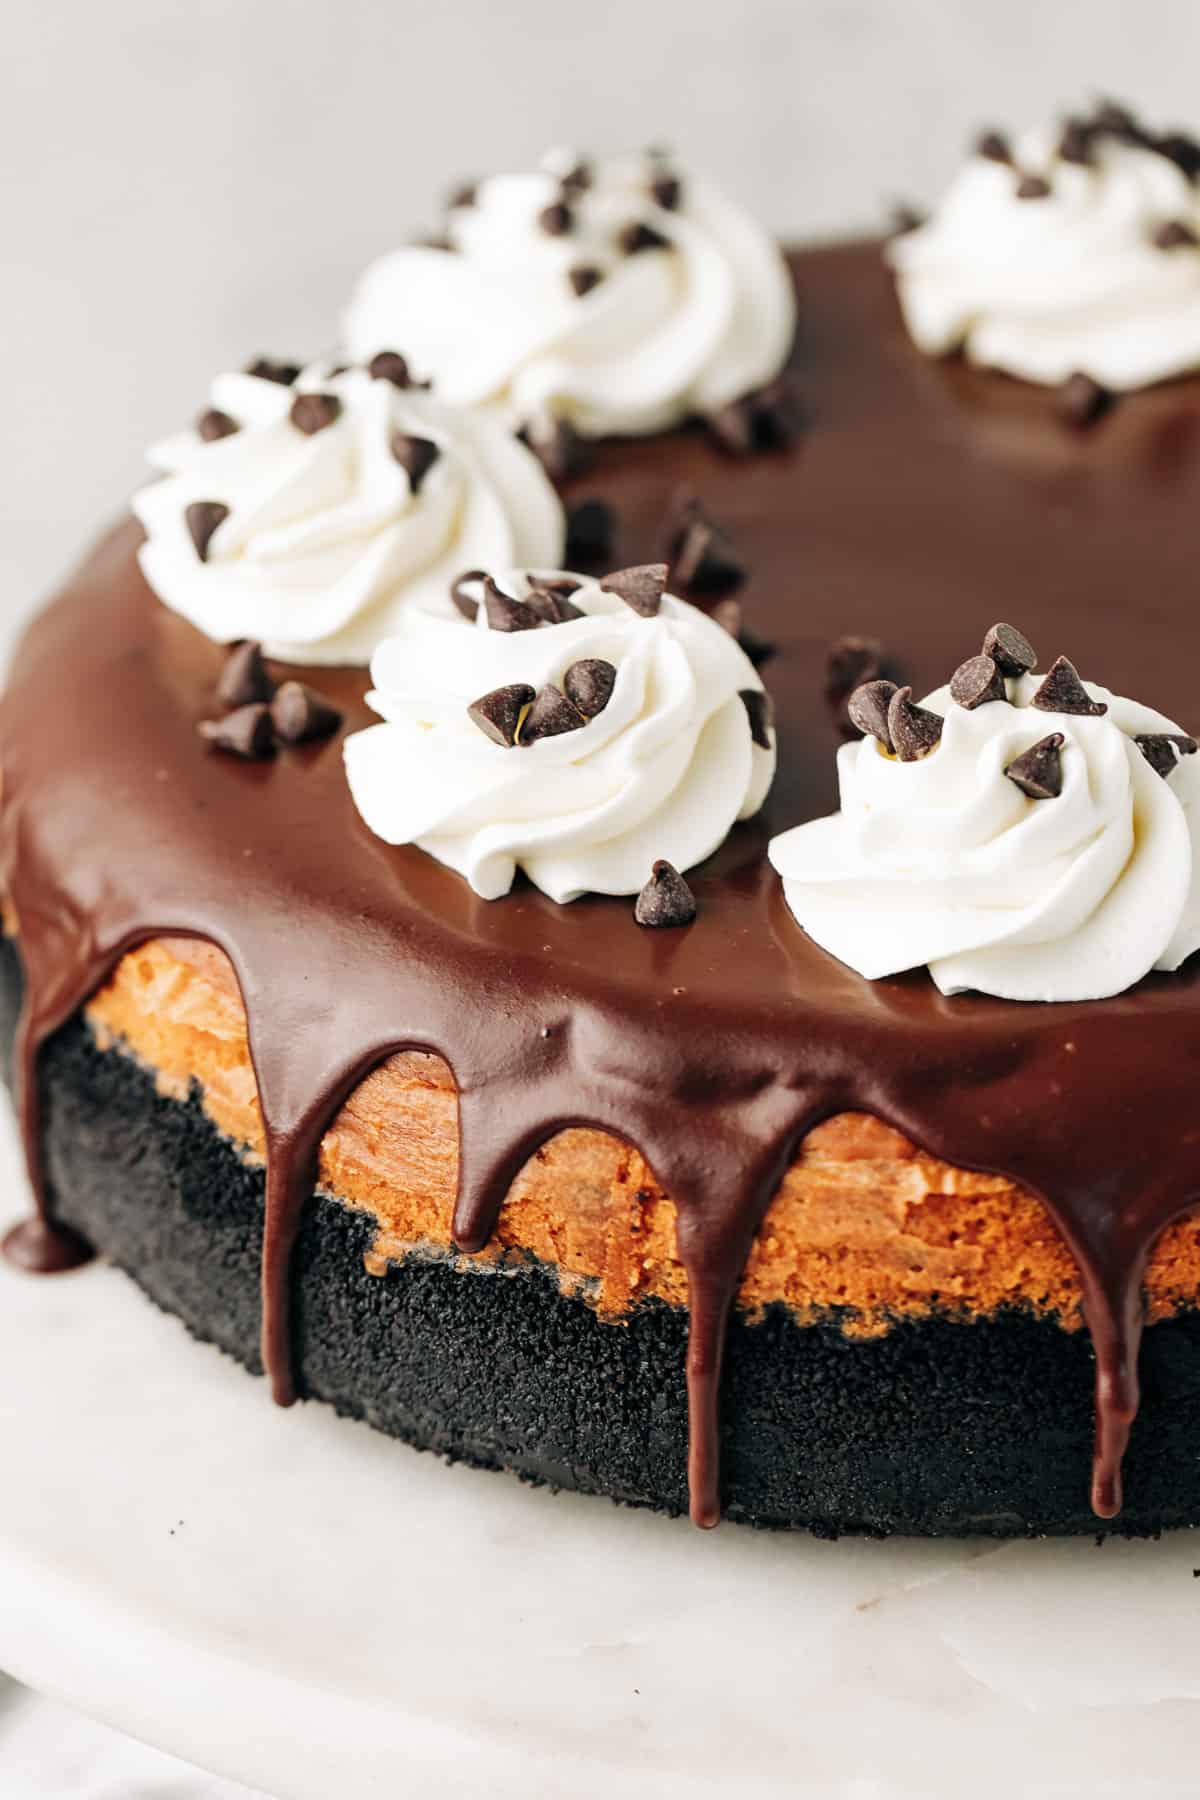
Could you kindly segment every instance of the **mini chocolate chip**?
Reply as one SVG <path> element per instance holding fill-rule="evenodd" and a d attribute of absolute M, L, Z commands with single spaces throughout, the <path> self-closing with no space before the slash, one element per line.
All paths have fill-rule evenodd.
<path fill-rule="evenodd" d="M 274 753 L 274 733 L 270 710 L 264 702 L 254 702 L 237 708 L 220 720 L 200 722 L 197 728 L 200 735 L 215 748 L 248 760 L 263 760 Z"/>
<path fill-rule="evenodd" d="M 1183 756 L 1195 754 L 1198 748 L 1196 739 L 1186 734 L 1148 734 L 1135 734 L 1134 742 L 1154 771 L 1165 779 L 1171 775 Z"/>
<path fill-rule="evenodd" d="M 1199 240 L 1196 231 L 1185 221 L 1174 219 L 1163 223 L 1154 233 L 1152 240 L 1154 247 L 1164 251 L 1195 247 Z"/>
<path fill-rule="evenodd" d="M 1095 702 L 1087 692 L 1073 664 L 1064 656 L 1058 656 L 1030 701 L 1030 705 L 1044 711 L 1083 716 L 1101 716 L 1107 712 L 1107 703 Z"/>
<path fill-rule="evenodd" d="M 1053 732 L 1040 740 L 1006 766 L 1004 773 L 1031 800 L 1042 800 L 1060 796 L 1062 788 L 1061 748 L 1065 740 L 1062 732 Z"/>
<path fill-rule="evenodd" d="M 1001 670 L 990 655 L 980 654 L 968 659 L 958 667 L 951 678 L 950 691 L 952 699 L 966 710 L 974 710 L 987 702 L 1007 700 L 1007 694 Z"/>
<path fill-rule="evenodd" d="M 741 603 L 736 597 L 730 596 L 719 600 L 709 609 L 708 616 L 730 635 L 734 637 L 755 668 L 761 667 L 777 654 L 777 645 L 761 637 L 745 622 Z"/>
<path fill-rule="evenodd" d="M 928 213 L 906 201 L 896 201 L 889 210 L 889 233 L 893 236 L 901 236 L 918 229 L 926 223 Z"/>
<path fill-rule="evenodd" d="M 223 410 L 214 408 L 208 408 L 198 415 L 195 426 L 196 432 L 204 442 L 213 442 L 235 434 L 240 430 L 239 422 Z"/>
<path fill-rule="evenodd" d="M 541 623 L 554 625 L 585 617 L 583 610 L 570 599 L 568 594 L 548 584 L 542 585 L 534 583 L 524 601 L 525 606 Z M 568 591 L 577 591 L 573 587 Z"/>
<path fill-rule="evenodd" d="M 1143 134 L 1141 128 L 1132 111 L 1109 98 L 1097 105 L 1093 117 L 1094 124 L 1110 134 L 1137 139 Z"/>
<path fill-rule="evenodd" d="M 480 601 L 465 591 L 467 584 L 481 583 L 487 579 L 486 572 L 481 570 L 469 570 L 458 576 L 451 586 L 450 597 L 457 610 L 469 621 L 475 621 L 478 614 Z"/>
<path fill-rule="evenodd" d="M 639 925 L 657 928 L 668 928 L 688 925 L 695 919 L 697 910 L 695 898 L 688 884 L 675 868 L 666 859 L 658 859 L 653 865 L 651 876 L 640 892 L 635 903 L 634 916 Z"/>
<path fill-rule="evenodd" d="M 654 228 L 643 221 L 631 221 L 619 231 L 617 238 L 618 246 L 623 254 L 630 256 L 651 250 L 670 248 L 670 240 Z"/>
<path fill-rule="evenodd" d="M 521 440 L 536 457 L 552 482 L 561 483 L 578 473 L 585 459 L 583 440 L 573 426 L 566 420 L 549 418 L 528 421 L 518 434 Z"/>
<path fill-rule="evenodd" d="M 1024 174 L 1018 182 L 1015 189 L 1015 197 L 1020 200 L 1035 200 L 1049 197 L 1052 191 L 1051 183 L 1045 177 L 1035 174 Z"/>
<path fill-rule="evenodd" d="M 889 725 L 889 712 L 891 701 L 897 692 L 896 683 L 882 678 L 869 681 L 856 688 L 850 696 L 847 705 L 847 714 L 851 723 L 863 734 L 877 739 L 889 753 L 894 753 L 895 748 Z"/>
<path fill-rule="evenodd" d="M 514 747 L 523 710 L 535 699 L 535 690 L 527 684 L 516 683 L 500 687 L 485 694 L 467 707 L 468 715 L 492 742 L 503 747 Z"/>
<path fill-rule="evenodd" d="M 560 185 L 566 194 L 584 192 L 592 186 L 592 172 L 587 162 L 581 159 L 560 177 Z"/>
<path fill-rule="evenodd" d="M 287 745 L 297 745 L 329 736 L 337 730 L 342 721 L 342 713 L 318 693 L 299 681 L 289 680 L 280 685 L 271 704 L 271 716 L 277 736 Z"/>
<path fill-rule="evenodd" d="M 1077 118 L 1067 119 L 1060 135 L 1057 152 L 1062 161 L 1088 167 L 1093 162 L 1093 139 L 1091 130 L 1085 122 Z"/>
<path fill-rule="evenodd" d="M 526 605 L 499 589 L 490 575 L 483 575 L 483 603 L 489 628 L 494 631 L 509 632 L 536 629 L 541 622 Z"/>
<path fill-rule="evenodd" d="M 559 236 L 570 234 L 574 226 L 574 216 L 569 206 L 563 201 L 558 201 L 547 206 L 538 213 L 537 222 L 541 230 L 548 235 Z"/>
<path fill-rule="evenodd" d="M 779 379 L 706 416 L 706 424 L 719 447 L 733 455 L 744 456 L 758 450 L 787 448 L 797 433 L 797 422 L 791 395 L 784 382 Z"/>
<path fill-rule="evenodd" d="M 839 638 L 830 645 L 826 661 L 825 694 L 830 703 L 841 704 L 858 688 L 881 678 L 884 664 L 884 646 L 878 638 L 848 635 Z"/>
<path fill-rule="evenodd" d="M 912 762 L 921 759 L 935 749 L 940 741 L 944 724 L 942 716 L 911 702 L 912 689 L 908 685 L 897 689 L 892 695 L 888 712 L 888 730 L 897 755 L 902 762 Z"/>
<path fill-rule="evenodd" d="M 220 501 L 203 500 L 190 503 L 185 509 L 184 519 L 200 562 L 207 562 L 211 539 L 221 524 L 230 514 L 230 508 Z"/>
<path fill-rule="evenodd" d="M 450 210 L 476 206 L 478 198 L 478 184 L 472 181 L 461 183 L 449 192 L 447 199 L 447 208 Z"/>
<path fill-rule="evenodd" d="M 596 265 L 580 264 L 571 267 L 567 272 L 567 279 L 572 290 L 577 297 L 582 297 L 599 285 L 603 278 L 603 272 Z"/>
<path fill-rule="evenodd" d="M 741 586 L 746 574 L 745 566 L 728 537 L 707 513 L 698 497 L 687 495 L 676 499 L 669 521 L 667 543 L 672 581 L 689 592 L 719 594 Z"/>
<path fill-rule="evenodd" d="M 519 741 L 522 745 L 529 745 L 541 739 L 581 729 L 587 721 L 565 694 L 552 684 L 547 684 L 538 690 L 521 725 Z"/>
<path fill-rule="evenodd" d="M 292 385 L 301 372 L 301 364 L 285 361 L 279 361 L 265 357 L 259 357 L 246 365 L 245 373 L 261 379 L 288 386 Z"/>
<path fill-rule="evenodd" d="M 1200 174 L 1200 142 L 1188 134 L 1181 132 L 1168 132 L 1157 139 L 1154 146 L 1160 154 L 1176 165 L 1188 180 L 1195 181 Z"/>
<path fill-rule="evenodd" d="M 342 409 L 340 400 L 336 396 L 319 392 L 304 392 L 296 396 L 289 411 L 289 418 L 293 426 L 307 436 L 312 436 L 332 425 L 338 418 Z"/>
<path fill-rule="evenodd" d="M 706 423 L 712 436 L 721 449 L 730 454 L 741 457 L 750 455 L 755 448 L 753 419 L 750 410 L 743 399 L 728 404 L 707 416 Z"/>
<path fill-rule="evenodd" d="M 232 648 L 227 657 L 216 686 L 216 697 L 225 708 L 230 710 L 255 702 L 270 701 L 276 687 L 264 663 L 261 644 L 254 641 L 246 641 Z"/>
<path fill-rule="evenodd" d="M 617 668 L 606 660 L 597 658 L 584 658 L 570 665 L 564 673 L 563 686 L 567 697 L 585 718 L 591 718 L 602 712 L 609 703 L 617 677 Z"/>
<path fill-rule="evenodd" d="M 990 627 L 984 638 L 982 652 L 996 663 L 1002 675 L 1014 678 L 1030 671 L 1036 667 L 1037 658 L 1036 653 L 1026 637 L 1012 625 L 1001 622 Z"/>
<path fill-rule="evenodd" d="M 607 501 L 593 497 L 581 501 L 569 509 L 567 517 L 566 558 L 571 567 L 585 567 L 603 565 L 611 561 L 616 522 L 615 510 Z"/>
<path fill-rule="evenodd" d="M 1112 399 L 1110 392 L 1083 372 L 1076 372 L 1059 384 L 1054 393 L 1055 410 L 1064 422 L 1076 428 L 1084 428 L 1098 420 L 1107 409 Z"/>
<path fill-rule="evenodd" d="M 664 562 L 629 567 L 612 573 L 599 583 L 602 590 L 618 595 L 633 611 L 646 618 L 658 615 L 669 569 Z"/>
<path fill-rule="evenodd" d="M 387 381 L 400 390 L 409 389 L 413 385 L 407 359 L 400 353 L 393 350 L 384 349 L 376 353 L 367 365 L 367 371 L 372 379 Z"/>
<path fill-rule="evenodd" d="M 975 143 L 975 155 L 998 164 L 1010 165 L 1013 159 L 1010 144 L 1006 135 L 996 130 L 989 130 L 980 134 Z"/>
<path fill-rule="evenodd" d="M 665 173 L 654 176 L 650 184 L 650 192 L 652 197 L 659 206 L 668 211 L 678 210 L 682 197 L 682 183 L 677 176 Z"/>
<path fill-rule="evenodd" d="M 768 750 L 772 747 L 770 732 L 774 723 L 774 706 L 771 697 L 762 690 L 746 689 L 738 692 L 745 708 L 749 722 L 752 740 L 755 745 Z"/>
<path fill-rule="evenodd" d="M 414 495 L 418 492 L 425 477 L 440 455 L 439 445 L 426 437 L 396 431 L 390 439 L 390 448 L 393 458 L 408 474 L 411 490 Z"/>

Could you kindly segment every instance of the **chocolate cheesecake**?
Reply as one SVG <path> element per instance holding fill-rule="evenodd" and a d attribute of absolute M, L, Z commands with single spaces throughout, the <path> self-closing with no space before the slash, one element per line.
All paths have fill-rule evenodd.
<path fill-rule="evenodd" d="M 297 680 L 326 707 L 325 732 L 256 760 L 199 741 L 228 661 L 219 644 L 155 598 L 139 565 L 140 526 L 120 523 L 27 631 L 0 712 L 2 879 L 10 926 L 2 974 L 22 1127 L 43 1210 L 9 1240 L 9 1255 L 41 1267 L 101 1251 L 193 1331 L 270 1377 L 277 1399 L 321 1399 L 421 1448 L 640 1505 L 832 1532 L 1150 1532 L 1200 1520 L 1192 1383 L 1200 1377 L 1200 1225 L 1193 1216 L 1200 993 L 1191 964 L 1107 999 L 1040 1004 L 940 992 L 923 968 L 870 982 L 819 947 L 795 922 L 765 851 L 770 838 L 836 804 L 835 751 L 848 730 L 846 670 L 882 672 L 919 695 L 944 684 L 999 620 L 1015 619 L 1040 649 L 1196 725 L 1192 533 L 1200 490 L 1200 381 L 1134 391 L 1079 430 L 1041 388 L 913 349 L 877 243 L 793 256 L 802 323 L 788 378 L 803 400 L 804 432 L 790 445 L 733 457 L 704 429 L 598 444 L 564 498 L 611 508 L 613 566 L 680 557 L 682 520 L 714 520 L 723 575 L 706 592 L 693 535 L 690 598 L 742 634 L 774 703 L 775 782 L 764 807 L 686 875 L 696 916 L 667 930 L 639 924 L 629 898 L 592 893 L 561 906 L 524 879 L 492 901 L 414 844 L 385 845 L 359 815 L 343 774 L 342 743 L 370 723 L 363 671 L 266 661 L 271 686 Z"/>

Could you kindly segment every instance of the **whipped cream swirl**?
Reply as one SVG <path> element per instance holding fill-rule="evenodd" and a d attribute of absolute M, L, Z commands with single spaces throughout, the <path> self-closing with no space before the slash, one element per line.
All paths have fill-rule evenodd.
<path fill-rule="evenodd" d="M 139 554 L 146 580 L 161 600 L 217 642 L 259 638 L 271 655 L 300 664 L 365 664 L 409 604 L 443 604 L 451 580 L 465 565 L 558 562 L 566 536 L 563 509 L 536 458 L 496 421 L 469 413 L 408 384 L 402 357 L 380 358 L 390 377 L 314 364 L 291 383 L 247 373 L 222 374 L 213 384 L 210 407 L 193 430 L 154 447 L 149 459 L 165 476 L 136 494 L 133 507 L 148 536 Z"/>
<path fill-rule="evenodd" d="M 479 896 L 494 900 L 508 892 L 518 866 L 555 902 L 568 902 L 587 892 L 628 895 L 641 890 L 658 858 L 686 870 L 715 851 L 736 821 L 758 811 L 775 766 L 774 736 L 760 678 L 735 639 L 695 607 L 665 594 L 648 616 L 593 581 L 561 576 L 514 574 L 500 578 L 501 629 L 493 607 L 481 606 L 473 622 L 409 608 L 373 659 L 371 703 L 386 721 L 347 738 L 344 757 L 352 795 L 367 825 L 389 844 L 413 843 L 464 876 Z M 530 629 L 510 627 L 551 580 L 566 604 L 562 621 Z"/>
<path fill-rule="evenodd" d="M 660 158 L 642 153 L 579 164 L 567 157 L 550 158 L 539 172 L 495 176 L 471 190 L 470 202 L 450 208 L 447 250 L 410 246 L 387 255 L 365 271 L 347 313 L 344 333 L 352 353 L 366 356 L 385 345 L 402 342 L 433 377 L 436 390 L 454 402 L 495 406 L 515 426 L 555 416 L 587 435 L 644 434 L 670 428 L 691 415 L 715 412 L 775 379 L 787 359 L 795 329 L 795 298 L 789 273 L 775 243 L 748 215 L 700 178 L 679 175 Z"/>
<path fill-rule="evenodd" d="M 1032 703 L 1045 678 L 1026 673 L 1001 685 L 1006 697 L 964 708 L 941 687 L 922 706 L 945 720 L 935 747 L 909 761 L 897 760 L 873 735 L 843 746 L 838 754 L 841 812 L 783 833 L 768 847 L 793 915 L 812 939 L 861 974 L 873 980 L 924 964 L 944 994 L 972 989 L 1015 1000 L 1070 1001 L 1107 997 L 1127 989 L 1152 969 L 1175 970 L 1200 944 L 1200 758 L 1167 717 L 1089 682 L 1080 685 L 1104 713 L 1054 712 Z M 1016 779 L 1031 763 L 1012 765 L 1049 739 L 1053 775 L 1045 798 L 1046 786 Z"/>
<path fill-rule="evenodd" d="M 1111 108 L 1092 119 L 1033 130 L 1010 147 L 995 133 L 984 136 L 929 222 L 892 240 L 888 248 L 906 324 L 919 349 L 936 356 L 962 347 L 969 360 L 1039 383 L 1057 384 L 1080 372 L 1110 390 L 1130 390 L 1200 367 L 1200 192 L 1193 177 L 1197 148 L 1181 137 L 1156 138 Z"/>

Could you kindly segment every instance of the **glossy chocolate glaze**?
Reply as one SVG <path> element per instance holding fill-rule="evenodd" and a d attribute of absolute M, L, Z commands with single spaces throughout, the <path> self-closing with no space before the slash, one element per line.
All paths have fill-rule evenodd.
<path fill-rule="evenodd" d="M 162 932 L 206 937 L 229 954 L 243 992 L 269 1148 L 262 1345 L 277 1399 L 290 1399 L 288 1256 L 321 1135 L 354 1083 L 394 1048 L 425 1047 L 448 1060 L 459 1087 L 461 1158 L 455 1236 L 467 1250 L 486 1243 L 513 1175 L 542 1141 L 567 1125 L 593 1125 L 635 1142 L 679 1207 L 679 1251 L 689 1277 L 692 1516 L 711 1525 L 719 1513 L 718 1394 L 724 1324 L 750 1242 L 801 1136 L 818 1119 L 851 1108 L 877 1113 L 938 1157 L 1024 1182 L 1042 1196 L 1079 1262 L 1096 1353 L 1097 1440 L 1092 1504 L 1102 1517 L 1120 1508 L 1120 1459 L 1136 1405 L 1141 1269 L 1158 1230 L 1200 1195 L 1200 977 L 1195 967 L 1105 1002 L 1053 1006 L 939 995 L 925 973 L 869 984 L 810 944 L 792 920 L 764 854 L 768 835 L 834 806 L 836 730 L 822 694 L 829 640 L 846 631 L 880 636 L 918 692 L 941 683 L 1001 617 L 1031 635 L 1045 665 L 1063 651 L 1088 675 L 1198 727 L 1196 538 L 1200 532 L 1200 382 L 1134 395 L 1087 433 L 1064 427 L 1045 391 L 920 357 L 905 338 L 875 245 L 798 255 L 803 321 L 796 362 L 809 428 L 797 451 L 729 463 L 699 434 L 603 447 L 570 498 L 600 492 L 620 509 L 619 563 L 650 558 L 671 496 L 689 486 L 732 534 L 752 570 L 744 596 L 748 621 L 780 647 L 765 674 L 778 706 L 779 774 L 767 810 L 689 877 L 701 910 L 694 927 L 663 933 L 637 928 L 630 901 L 588 898 L 562 909 L 525 885 L 491 904 L 415 848 L 388 849 L 360 823 L 341 773 L 340 738 L 249 765 L 205 749 L 194 728 L 209 712 L 223 653 L 151 597 L 135 564 L 136 526 L 110 535 L 23 639 L 0 714 L 4 783 L 0 877 L 17 916 L 28 987 L 18 1047 L 20 1114 L 32 1171 L 38 1176 L 37 1049 L 133 944 Z M 304 672 L 345 710 L 350 730 L 367 721 L 361 674 Z"/>

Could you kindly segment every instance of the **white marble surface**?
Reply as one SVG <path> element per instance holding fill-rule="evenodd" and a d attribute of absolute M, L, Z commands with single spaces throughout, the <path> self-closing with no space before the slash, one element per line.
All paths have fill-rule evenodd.
<path fill-rule="evenodd" d="M 1140 1800 L 1191 1792 L 1200 1679 L 1200 1534 L 1178 1534 L 1156 1544 L 821 1543 L 724 1528 L 716 1533 L 436 1462 L 310 1406 L 278 1413 L 260 1384 L 158 1313 L 115 1271 L 97 1267 L 47 1283 L 0 1270 L 0 1665 L 60 1702 L 278 1800 L 374 1800 L 381 1796 L 689 1800 L 737 1794 L 739 1800 L 1012 1800 L 1012 1796 Z M 46 1787 L 9 1788 L 5 1755 L 23 1755 L 21 1712 L 0 1716 L 0 1792 L 34 1800 Z M 163 1800 L 216 1800 L 220 1791 L 180 1771 L 145 1778 Z M 50 1789 L 83 1800 L 138 1794 L 130 1785 Z M 15 1200 L 20 1180 L 7 1164 L 1 1190 Z"/>

